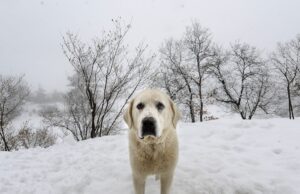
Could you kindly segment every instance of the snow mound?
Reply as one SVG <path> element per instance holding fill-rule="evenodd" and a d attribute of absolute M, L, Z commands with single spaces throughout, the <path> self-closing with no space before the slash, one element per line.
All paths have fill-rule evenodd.
<path fill-rule="evenodd" d="M 278 119 L 243 121 L 234 119 L 226 119 L 194 124 L 188 123 L 180 123 L 178 130 L 180 145 L 180 156 L 172 188 L 172 194 L 300 194 L 300 119 L 298 118 L 294 121 L 283 119 Z M 38 148 L 13 152 L 0 152 L 0 194 L 7 194 L 97 194 L 101 193 L 112 194 L 130 194 L 134 193 L 131 180 L 131 174 L 128 156 L 128 142 L 126 135 L 119 135 L 94 139 L 76 143 L 63 142 L 47 149 Z M 159 182 L 155 181 L 154 177 L 149 177 L 146 186 L 146 194 L 159 193 Z"/>

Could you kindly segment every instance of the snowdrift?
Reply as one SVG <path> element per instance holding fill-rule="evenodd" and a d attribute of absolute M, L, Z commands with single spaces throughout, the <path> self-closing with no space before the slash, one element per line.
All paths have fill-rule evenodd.
<path fill-rule="evenodd" d="M 237 119 L 225 119 L 194 124 L 188 123 L 180 123 L 178 129 L 180 144 L 180 156 L 172 188 L 172 194 L 300 194 L 300 118 L 293 121 L 285 119 L 275 119 L 244 121 Z M 46 149 L 39 148 L 12 152 L 0 152 L 0 194 L 7 194 L 116 194 L 133 194 L 129 161 L 127 135 L 122 135 L 98 138 L 77 143 L 66 138 L 62 143 Z M 146 186 L 146 194 L 159 194 L 159 182 L 155 181 L 154 177 L 149 177 Z"/>

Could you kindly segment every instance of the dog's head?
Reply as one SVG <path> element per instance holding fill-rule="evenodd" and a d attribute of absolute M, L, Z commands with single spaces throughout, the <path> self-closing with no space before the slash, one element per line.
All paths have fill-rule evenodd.
<path fill-rule="evenodd" d="M 164 134 L 166 130 L 171 128 L 175 129 L 178 121 L 180 117 L 180 114 L 176 106 L 170 98 L 163 92 L 159 90 L 153 89 L 147 89 L 140 93 L 133 99 L 131 100 L 127 109 L 125 110 L 124 119 L 130 129 L 134 130 L 136 134 L 139 139 L 147 141 L 152 139 L 160 138 Z"/>

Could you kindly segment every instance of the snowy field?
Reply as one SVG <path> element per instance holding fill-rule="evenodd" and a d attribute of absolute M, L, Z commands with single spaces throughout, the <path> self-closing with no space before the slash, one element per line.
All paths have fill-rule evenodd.
<path fill-rule="evenodd" d="M 243 121 L 239 119 L 223 119 L 201 123 L 192 124 L 188 123 L 180 123 L 178 130 L 180 142 L 180 156 L 172 188 L 172 194 L 300 194 L 300 117 L 294 121 L 290 121 L 286 119 L 276 119 Z M 131 173 L 128 158 L 127 134 L 122 135 L 99 138 L 76 143 L 70 137 L 66 137 L 63 142 L 47 149 L 40 148 L 10 152 L 0 152 L 0 194 L 7 194 L 130 194 L 134 194 L 131 179 Z M 149 177 L 146 186 L 146 194 L 159 194 L 159 182 L 155 181 L 154 177 Z"/>

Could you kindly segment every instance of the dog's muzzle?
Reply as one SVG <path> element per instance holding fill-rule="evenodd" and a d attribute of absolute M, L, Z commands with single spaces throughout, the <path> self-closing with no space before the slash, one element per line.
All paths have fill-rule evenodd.
<path fill-rule="evenodd" d="M 142 139 L 146 136 L 152 136 L 156 137 L 157 133 L 156 132 L 156 122 L 154 118 L 152 117 L 145 117 L 142 121 L 142 131 L 141 136 L 142 134 Z"/>

